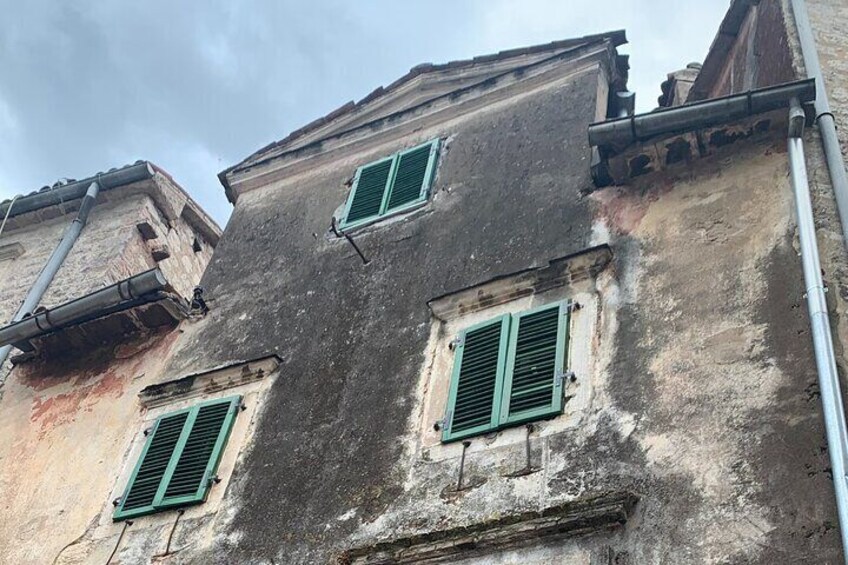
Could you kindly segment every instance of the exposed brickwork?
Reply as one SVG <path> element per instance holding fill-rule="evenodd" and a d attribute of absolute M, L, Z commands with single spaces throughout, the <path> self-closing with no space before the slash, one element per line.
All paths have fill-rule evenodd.
<path fill-rule="evenodd" d="M 144 194 L 137 194 L 125 199 L 107 202 L 94 208 L 82 233 L 44 297 L 41 304 L 46 307 L 52 307 L 158 265 L 178 292 L 184 296 L 190 296 L 193 286 L 198 282 L 212 251 L 212 246 L 182 220 L 177 220 L 170 226 L 157 210 L 151 197 Z M 1 235 L 0 245 L 19 243 L 25 251 L 19 257 L 4 261 L 0 270 L 0 320 L 5 322 L 11 318 L 75 215 L 69 214 L 44 223 L 39 223 Z M 153 245 L 143 239 L 135 225 L 144 220 L 155 226 L 159 236 Z M 151 253 L 152 247 L 159 242 L 167 244 L 172 256 L 156 264 Z M 195 252 L 192 247 L 195 237 L 201 242 L 201 252 Z"/>

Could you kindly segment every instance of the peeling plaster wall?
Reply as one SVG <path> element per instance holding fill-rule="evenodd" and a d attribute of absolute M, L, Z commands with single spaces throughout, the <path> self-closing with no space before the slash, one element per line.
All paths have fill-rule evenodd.
<path fill-rule="evenodd" d="M 53 563 L 63 552 L 63 548 L 86 539 L 104 506 L 111 506 L 109 496 L 121 471 L 124 454 L 139 431 L 140 411 L 135 397 L 145 382 L 144 376 L 160 370 L 177 333 L 153 335 L 131 346 L 91 352 L 72 364 L 18 366 L 6 381 L 0 409 L 0 431 L 5 439 L 0 446 L 0 487 L 3 509 L 0 513 L 0 563 L 29 564 Z M 109 550 L 105 549 L 94 559 L 105 563 Z"/>
<path fill-rule="evenodd" d="M 848 256 L 830 177 L 818 128 L 814 126 L 806 129 L 806 158 L 824 281 L 829 291 L 826 295 L 834 339 L 837 366 L 844 398 L 847 385 L 845 374 L 848 369 L 846 346 L 848 342 L 848 271 Z M 848 69 L 848 42 L 845 38 L 848 31 L 848 6 L 838 0 L 806 0 L 806 4 L 829 101 L 837 129 L 837 133 L 844 156 L 848 141 L 845 124 L 848 119 L 848 81 L 845 74 Z M 793 64 L 799 76 L 807 76 L 797 36 L 796 24 L 787 0 L 784 0 L 787 27 L 793 52 Z M 819 391 L 816 382 L 809 385 L 810 398 L 819 401 Z M 822 439 L 819 443 L 823 458 L 828 456 L 826 442 Z M 831 472 L 828 460 L 824 472 Z M 835 519 L 832 527 L 837 527 Z"/>
<path fill-rule="evenodd" d="M 0 429 L 6 439 L 0 447 L 0 492 L 3 496 L 3 510 L 0 514 L 0 563 L 14 565 L 53 563 L 65 565 L 105 563 L 114 549 L 114 563 L 148 563 L 165 553 L 177 514 L 169 512 L 117 523 L 112 521 L 113 500 L 121 496 L 146 439 L 144 433 L 161 414 L 188 407 L 208 398 L 241 395 L 244 409 L 239 412 L 217 472 L 222 485 L 213 487 L 205 504 L 188 508 L 180 518 L 181 530 L 173 534 L 169 551 L 178 557 L 208 531 L 221 528 L 231 516 L 219 510 L 237 458 L 249 454 L 253 431 L 274 375 L 219 390 L 208 387 L 187 398 L 174 397 L 154 407 L 139 404 L 139 393 L 145 386 L 174 378 L 162 369 L 180 333 L 166 330 L 147 335 L 61 362 L 34 362 L 17 368 L 7 380 L 0 412 Z"/>
<path fill-rule="evenodd" d="M 797 253 L 783 140 L 778 140 L 737 148 L 699 163 L 700 176 L 667 179 L 641 197 L 644 216 L 622 216 L 633 240 L 636 277 L 620 314 L 617 355 L 611 366 L 614 374 L 635 376 L 638 387 L 616 387 L 612 392 L 613 403 L 637 417 L 635 436 L 653 476 L 669 484 L 645 489 L 643 512 L 646 523 L 659 518 L 669 537 L 649 549 L 635 548 L 636 562 L 776 562 L 836 562 L 841 558 L 823 429 Z M 612 217 L 622 217 L 613 204 Z M 667 497 L 665 505 L 650 503 Z"/>
<path fill-rule="evenodd" d="M 825 275 L 825 281 L 838 291 L 828 295 L 832 313 L 832 324 L 838 341 L 836 345 L 840 375 L 845 376 L 848 363 L 844 352 L 848 339 L 848 322 L 845 315 L 848 310 L 848 257 L 845 246 L 841 243 L 844 238 L 836 208 L 833 191 L 821 141 L 816 128 L 812 128 L 808 133 L 807 159 L 815 213 L 817 220 L 816 224 Z M 807 0 L 807 9 L 814 36 L 829 101 L 834 118 L 843 155 L 848 147 L 848 39 L 848 5 L 838 0 Z M 795 62 L 800 74 L 804 68 L 799 44 L 795 41 Z M 794 35 L 794 19 L 788 18 L 787 25 Z"/>
<path fill-rule="evenodd" d="M 814 125 L 806 130 L 806 157 L 819 245 L 826 284 L 838 291 L 827 294 L 831 314 L 831 322 L 836 339 L 835 345 L 840 374 L 844 378 L 848 362 L 845 357 L 845 346 L 848 342 L 848 325 L 845 314 L 848 310 L 848 258 L 843 240 L 843 235 L 820 135 Z M 848 121 L 848 43 L 848 6 L 838 0 L 806 0 L 806 4 L 831 108 L 837 127 L 837 132 L 844 155 L 848 142 L 848 133 L 846 129 Z M 793 54 L 793 64 L 799 76 L 807 76 L 790 7 L 785 6 L 784 10 L 788 15 L 785 23 L 789 32 Z"/>
<path fill-rule="evenodd" d="M 840 0 L 806 0 L 807 9 L 817 48 L 828 97 L 835 120 L 840 141 L 844 148 L 848 142 L 848 39 L 848 4 Z"/>

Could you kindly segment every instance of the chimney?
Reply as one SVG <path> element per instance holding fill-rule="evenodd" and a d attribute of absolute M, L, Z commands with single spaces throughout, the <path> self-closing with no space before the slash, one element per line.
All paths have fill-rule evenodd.
<path fill-rule="evenodd" d="M 693 62 L 687 65 L 685 69 L 680 70 L 667 74 L 667 80 L 661 84 L 662 95 L 658 99 L 659 107 L 672 107 L 684 104 L 690 90 L 702 67 L 701 63 Z"/>

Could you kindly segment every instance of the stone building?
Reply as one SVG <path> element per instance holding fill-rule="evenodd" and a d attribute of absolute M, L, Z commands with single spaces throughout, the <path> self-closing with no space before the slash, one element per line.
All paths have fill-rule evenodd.
<path fill-rule="evenodd" d="M 0 426 L 5 439 L 0 454 L 5 469 L 0 480 L 4 501 L 0 519 L 0 563 L 50 563 L 68 542 L 63 535 L 46 535 L 47 531 L 71 532 L 98 513 L 103 491 L 109 491 L 113 480 L 108 474 L 109 460 L 128 447 L 127 427 L 135 427 L 139 414 L 136 397 L 147 371 L 155 374 L 175 341 L 179 321 L 200 313 L 189 301 L 221 235 L 220 228 L 167 173 L 150 163 L 142 161 L 79 181 L 70 180 L 0 203 L 0 314 L 5 322 L 19 320 L 0 328 L 0 395 Z M 40 297 L 32 295 L 52 263 L 58 266 Z M 63 258 L 56 255 L 61 248 L 70 249 Z M 10 345 L 14 345 L 9 362 L 4 363 Z"/>
<path fill-rule="evenodd" d="M 203 300 L 175 309 L 156 330 L 143 313 L 189 289 L 15 343 L 23 346 L 0 401 L 2 513 L 0 539 L 8 563 L 460 563 L 466 564 L 833 563 L 844 561 L 837 499 L 845 480 L 839 453 L 844 414 L 833 412 L 835 371 L 844 369 L 848 284 L 838 167 L 826 158 L 828 120 L 846 115 L 843 33 L 848 14 L 836 0 L 808 2 L 810 32 L 799 0 L 735 0 L 702 64 L 669 74 L 658 111 L 634 116 L 620 30 L 449 63 L 419 65 L 396 81 L 263 148 L 219 175 L 235 210 L 202 278 Z M 179 242 L 169 242 L 173 259 L 198 235 L 203 216 L 191 206 Z M 824 80 L 817 80 L 807 34 L 818 49 Z M 115 318 L 133 322 L 131 333 L 108 331 Z M 832 113 L 822 106 L 825 89 L 831 95 Z"/>
<path fill-rule="evenodd" d="M 198 283 L 220 235 L 220 230 L 214 222 L 168 174 L 149 162 L 140 162 L 80 181 L 63 181 L 34 193 L 0 203 L 0 221 L 6 220 L 0 236 L 0 319 L 11 319 L 69 224 L 77 214 L 83 194 L 92 181 L 99 180 L 102 186 L 86 226 L 43 297 L 40 305 L 49 308 L 154 267 L 160 268 L 176 292 L 184 296 L 191 296 L 193 287 Z"/>

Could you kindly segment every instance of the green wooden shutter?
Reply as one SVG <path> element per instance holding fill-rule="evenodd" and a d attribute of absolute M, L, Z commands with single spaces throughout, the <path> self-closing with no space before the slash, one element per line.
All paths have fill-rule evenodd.
<path fill-rule="evenodd" d="M 357 171 L 341 227 L 348 227 L 371 219 L 380 215 L 383 209 L 388 185 L 392 175 L 396 159 L 393 155 L 362 167 Z"/>
<path fill-rule="evenodd" d="M 165 478 L 159 489 L 157 507 L 180 506 L 204 501 L 228 437 L 240 403 L 240 397 L 232 397 L 202 404 L 193 408 L 190 427 L 186 425 L 185 442 L 178 446 L 179 451 L 172 460 Z"/>
<path fill-rule="evenodd" d="M 149 434 L 145 445 L 114 515 L 114 519 L 124 519 L 155 512 L 154 500 L 188 418 L 190 410 L 186 409 L 162 417 L 157 420 Z"/>
<path fill-rule="evenodd" d="M 498 425 L 500 402 L 510 323 L 510 315 L 506 315 L 469 328 L 459 335 L 455 351 L 455 358 L 447 409 L 443 427 L 442 441 L 446 442 L 460 439 L 495 429 Z"/>
<path fill-rule="evenodd" d="M 151 513 L 167 508 L 198 503 L 204 501 L 239 408 L 241 397 L 235 396 L 205 402 L 190 408 L 167 414 L 159 418 L 154 425 L 113 519 L 120 520 Z"/>
<path fill-rule="evenodd" d="M 399 153 L 397 165 L 389 195 L 386 212 L 394 211 L 405 206 L 422 201 L 426 199 L 435 166 L 438 149 L 438 140 L 433 140 L 417 147 Z"/>
<path fill-rule="evenodd" d="M 570 309 L 568 303 L 563 302 L 516 314 L 513 318 L 500 414 L 500 424 L 514 424 L 543 418 L 559 414 L 562 409 L 563 385 L 567 348 Z"/>
<path fill-rule="evenodd" d="M 435 171 L 440 140 L 436 139 L 418 146 L 368 164 L 358 169 L 353 184 L 340 225 L 344 229 L 366 224 L 388 213 L 402 211 L 426 200 Z"/>

